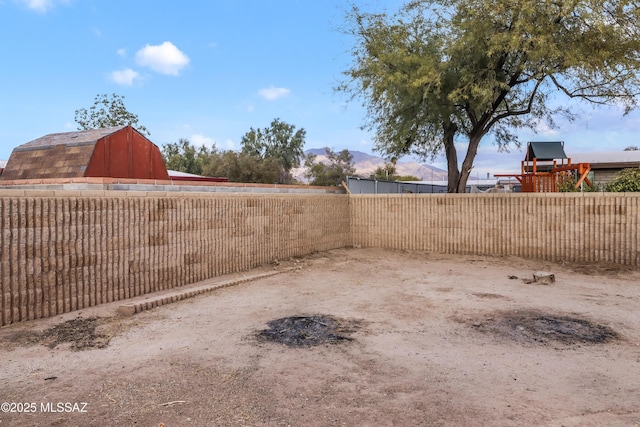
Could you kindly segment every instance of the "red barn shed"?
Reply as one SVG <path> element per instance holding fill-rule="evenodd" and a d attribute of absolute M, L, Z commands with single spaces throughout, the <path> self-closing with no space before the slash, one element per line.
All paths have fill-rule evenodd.
<path fill-rule="evenodd" d="M 131 126 L 120 126 L 47 135 L 17 147 L 13 151 L 0 178 L 2 180 L 97 177 L 170 180 L 159 148 Z"/>

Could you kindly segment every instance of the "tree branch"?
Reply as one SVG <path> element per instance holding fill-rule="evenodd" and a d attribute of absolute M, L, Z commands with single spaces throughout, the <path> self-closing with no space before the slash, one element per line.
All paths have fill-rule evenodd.
<path fill-rule="evenodd" d="M 509 117 L 529 114 L 531 111 L 535 97 L 538 91 L 538 90 L 544 79 L 539 79 L 536 84 L 531 94 L 526 108 L 521 110 L 513 111 L 507 111 L 503 114 L 497 115 L 491 120 L 487 124 L 484 129 L 487 131 L 496 123 L 504 118 Z"/>

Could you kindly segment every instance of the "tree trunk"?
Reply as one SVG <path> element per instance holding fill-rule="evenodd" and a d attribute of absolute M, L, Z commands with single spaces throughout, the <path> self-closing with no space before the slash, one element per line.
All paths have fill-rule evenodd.
<path fill-rule="evenodd" d="M 281 168 L 279 180 L 279 184 L 290 184 L 291 182 L 291 177 L 288 170 Z"/>
<path fill-rule="evenodd" d="M 456 192 L 463 193 L 466 191 L 466 185 L 472 169 L 474 160 L 477 154 L 477 150 L 482 136 L 480 135 L 472 135 L 469 140 L 469 144 L 465 158 L 462 164 L 461 170 L 459 174 Z"/>
<path fill-rule="evenodd" d="M 444 144 L 448 168 L 448 193 L 453 193 L 458 192 L 458 184 L 460 176 L 460 172 L 458 168 L 457 152 L 454 143 L 454 137 L 458 127 L 454 124 L 448 123 L 450 124 L 444 126 Z"/>

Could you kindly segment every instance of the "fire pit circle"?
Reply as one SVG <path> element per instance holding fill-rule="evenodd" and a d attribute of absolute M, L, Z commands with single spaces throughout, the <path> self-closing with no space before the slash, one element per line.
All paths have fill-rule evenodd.
<path fill-rule="evenodd" d="M 357 322 L 339 319 L 332 316 L 324 315 L 313 315 L 305 316 L 301 315 L 299 316 L 291 316 L 278 319 L 268 322 L 269 328 L 258 331 L 257 336 L 259 340 L 274 342 L 284 344 L 290 347 L 307 347 L 316 346 L 322 344 L 334 344 L 354 340 L 347 335 L 353 332 L 357 326 Z"/>
<path fill-rule="evenodd" d="M 505 337 L 521 343 L 534 343 L 545 344 L 552 341 L 557 343 L 572 344 L 595 344 L 606 343 L 618 338 L 618 334 L 609 327 L 588 320 L 573 316 L 546 313 L 535 310 L 515 310 L 507 312 L 496 312 L 486 316 L 484 320 L 473 322 L 473 326 L 481 331 Z"/>

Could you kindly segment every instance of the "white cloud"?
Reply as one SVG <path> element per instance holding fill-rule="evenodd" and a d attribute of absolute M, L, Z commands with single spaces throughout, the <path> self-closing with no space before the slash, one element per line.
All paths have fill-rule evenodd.
<path fill-rule="evenodd" d="M 148 67 L 161 74 L 172 75 L 176 76 L 185 67 L 189 64 L 190 58 L 170 42 L 166 41 L 159 45 L 147 45 L 136 53 L 136 61 L 138 65 Z"/>
<path fill-rule="evenodd" d="M 18 3 L 24 5 L 28 8 L 34 11 L 41 13 L 45 13 L 54 8 L 58 4 L 69 4 L 71 0 L 17 0 Z"/>
<path fill-rule="evenodd" d="M 235 150 L 236 148 L 236 146 L 234 142 L 230 139 L 226 139 L 225 142 L 225 148 L 228 150 Z"/>
<path fill-rule="evenodd" d="M 201 134 L 197 134 L 191 135 L 190 139 L 189 139 L 191 143 L 195 146 L 205 146 L 209 148 L 211 148 L 215 146 L 215 141 L 213 138 L 207 137 L 200 133 Z"/>
<path fill-rule="evenodd" d="M 53 0 L 20 0 L 19 3 L 23 4 L 30 9 L 44 14 L 48 10 L 53 7 Z"/>
<path fill-rule="evenodd" d="M 557 129 L 549 127 L 550 126 L 546 123 L 542 121 L 538 121 L 535 126 L 535 133 L 542 136 L 549 137 L 554 136 L 559 134 L 559 131 Z"/>
<path fill-rule="evenodd" d="M 127 86 L 132 86 L 135 79 L 139 78 L 139 73 L 129 68 L 128 69 L 113 71 L 111 74 L 111 80 L 120 85 Z"/>
<path fill-rule="evenodd" d="M 286 88 L 277 88 L 272 86 L 268 88 L 259 89 L 258 94 L 268 100 L 275 100 L 282 97 L 287 95 L 290 93 L 290 89 Z"/>
<path fill-rule="evenodd" d="M 117 50 L 117 54 L 122 57 L 126 57 L 127 53 L 127 52 L 126 48 L 121 48 Z"/>

